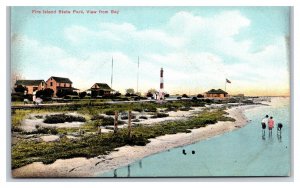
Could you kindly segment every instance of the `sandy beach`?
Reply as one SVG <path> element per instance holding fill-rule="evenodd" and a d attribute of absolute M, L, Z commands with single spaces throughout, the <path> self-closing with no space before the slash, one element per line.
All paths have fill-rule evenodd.
<path fill-rule="evenodd" d="M 227 110 L 229 114 L 228 116 L 232 117 L 237 121 L 233 122 L 220 122 L 197 129 L 193 129 L 191 133 L 180 133 L 172 135 L 165 135 L 150 140 L 152 141 L 145 146 L 124 146 L 117 149 L 109 154 L 88 159 L 84 158 L 61 159 L 57 160 L 52 164 L 46 165 L 39 162 L 35 162 L 12 171 L 12 176 L 20 178 L 24 177 L 95 177 L 95 176 L 122 166 L 125 166 L 133 162 L 141 159 L 147 156 L 173 148 L 191 144 L 203 140 L 240 128 L 246 125 L 248 120 L 244 114 L 245 109 L 256 107 L 254 106 L 240 106 L 238 107 L 233 107 Z"/>

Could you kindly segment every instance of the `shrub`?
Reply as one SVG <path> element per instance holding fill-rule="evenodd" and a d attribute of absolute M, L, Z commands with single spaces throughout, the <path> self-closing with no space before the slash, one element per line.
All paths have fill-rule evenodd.
<path fill-rule="evenodd" d="M 156 112 L 158 110 L 154 107 L 149 107 L 144 110 L 146 112 Z"/>
<path fill-rule="evenodd" d="M 81 92 L 79 95 L 79 96 L 82 100 L 87 94 L 87 92 Z"/>
<path fill-rule="evenodd" d="M 58 98 L 59 96 L 61 98 L 66 96 L 67 95 L 78 95 L 78 93 L 76 92 L 74 92 L 70 89 L 66 90 L 58 90 L 56 94 Z"/>
<path fill-rule="evenodd" d="M 132 110 L 134 111 L 141 112 L 143 111 L 142 108 L 133 108 Z"/>
<path fill-rule="evenodd" d="M 182 111 L 185 111 L 194 110 L 190 107 L 183 107 L 178 110 Z"/>
<path fill-rule="evenodd" d="M 107 115 L 115 115 L 115 112 L 111 110 L 107 111 L 104 113 Z"/>
<path fill-rule="evenodd" d="M 71 100 L 75 99 L 79 99 L 79 96 L 75 95 L 67 95 L 62 98 L 67 99 L 73 99 Z"/>
<path fill-rule="evenodd" d="M 155 115 L 151 116 L 151 118 L 160 118 L 167 117 L 170 115 L 166 113 L 158 113 Z"/>
<path fill-rule="evenodd" d="M 151 92 L 147 92 L 146 96 L 149 97 L 153 97 L 153 94 Z"/>
<path fill-rule="evenodd" d="M 39 127 L 36 132 L 33 133 L 38 134 L 50 134 L 54 135 L 58 134 L 58 130 L 57 132 L 56 128 L 52 127 Z"/>
<path fill-rule="evenodd" d="M 52 97 L 54 93 L 54 90 L 50 88 L 45 88 L 47 89 L 37 91 L 36 93 L 36 97 L 39 97 L 43 99 L 44 101 L 44 99 L 48 99 Z"/>
<path fill-rule="evenodd" d="M 71 122 L 84 122 L 86 121 L 84 117 L 79 116 L 75 116 L 62 114 L 58 114 L 54 115 L 46 116 L 46 117 L 44 121 L 44 123 L 54 124 L 58 123 Z"/>
<path fill-rule="evenodd" d="M 24 95 L 23 94 L 21 95 L 18 93 L 14 93 L 12 94 L 11 95 L 11 101 L 14 101 L 12 102 L 17 101 L 24 101 Z"/>
<path fill-rule="evenodd" d="M 11 131 L 14 132 L 23 132 L 23 130 L 18 126 L 12 126 L 12 127 Z"/>
<path fill-rule="evenodd" d="M 140 116 L 139 119 L 149 119 L 145 116 Z"/>
<path fill-rule="evenodd" d="M 184 94 L 183 93 L 182 98 L 188 98 L 190 97 L 186 94 Z"/>
<path fill-rule="evenodd" d="M 92 120 L 100 120 L 104 119 L 104 116 L 102 115 L 96 114 L 98 115 L 93 115 L 91 119 Z"/>
<path fill-rule="evenodd" d="M 18 85 L 14 88 L 15 92 L 20 93 L 22 93 L 23 94 L 25 90 L 28 91 L 28 89 L 27 88 L 22 86 L 23 85 Z"/>
<path fill-rule="evenodd" d="M 128 119 L 128 115 L 123 115 L 125 116 L 121 116 L 122 121 L 123 120 L 127 120 Z M 131 119 L 135 119 L 137 117 L 135 115 L 131 114 Z"/>
<path fill-rule="evenodd" d="M 40 119 L 44 118 L 43 117 L 42 115 L 36 115 L 35 118 Z"/>
<path fill-rule="evenodd" d="M 200 94 L 199 95 L 198 93 L 197 98 L 204 98 L 204 95 Z"/>
<path fill-rule="evenodd" d="M 105 117 L 102 119 L 102 123 L 100 123 L 104 126 L 109 125 L 114 125 L 114 118 L 112 117 Z"/>
<path fill-rule="evenodd" d="M 117 92 L 113 95 L 117 97 L 121 96 L 121 93 L 120 92 Z"/>

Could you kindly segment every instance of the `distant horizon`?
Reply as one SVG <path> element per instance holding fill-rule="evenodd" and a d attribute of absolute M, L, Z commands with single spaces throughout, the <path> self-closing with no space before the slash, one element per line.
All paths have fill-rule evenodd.
<path fill-rule="evenodd" d="M 13 82 L 17 76 L 26 79 L 41 79 L 45 80 L 52 76 L 66 77 L 72 81 L 74 87 L 83 91 L 88 89 L 95 83 L 107 83 L 110 87 L 111 77 L 111 62 L 113 57 L 113 89 L 122 93 L 129 87 L 144 94 L 151 88 L 159 90 L 160 79 L 159 74 L 160 68 L 164 68 L 164 90 L 169 93 L 174 93 L 191 95 L 193 93 L 202 94 L 211 89 L 225 89 L 225 79 L 232 81 L 226 85 L 229 94 L 242 94 L 252 96 L 290 96 L 289 58 L 290 54 L 290 7 L 110 7 L 11 7 L 11 73 Z M 59 10 L 69 10 L 70 14 L 58 14 Z M 96 10 L 99 14 L 89 14 L 87 10 Z M 57 10 L 55 14 L 48 12 Z M 137 77 L 139 77 L 139 83 L 137 87 Z"/>

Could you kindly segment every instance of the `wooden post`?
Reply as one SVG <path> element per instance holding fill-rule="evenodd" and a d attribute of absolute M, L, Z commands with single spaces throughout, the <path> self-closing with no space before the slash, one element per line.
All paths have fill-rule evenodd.
<path fill-rule="evenodd" d="M 101 128 L 102 127 L 98 126 L 97 134 L 99 134 L 100 136 L 101 132 Z"/>
<path fill-rule="evenodd" d="M 131 138 L 131 112 L 129 109 L 128 114 L 128 137 Z"/>
<path fill-rule="evenodd" d="M 119 112 L 115 111 L 115 115 L 114 124 L 114 133 L 116 133 L 118 129 L 118 113 Z"/>

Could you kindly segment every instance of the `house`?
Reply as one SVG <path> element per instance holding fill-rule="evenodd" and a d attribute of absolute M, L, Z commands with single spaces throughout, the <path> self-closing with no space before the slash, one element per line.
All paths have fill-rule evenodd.
<path fill-rule="evenodd" d="M 43 80 L 17 80 L 14 87 L 15 89 L 17 86 L 21 86 L 26 87 L 27 90 L 27 94 L 33 94 L 34 91 L 42 90 L 46 88 L 46 82 Z"/>
<path fill-rule="evenodd" d="M 109 87 L 108 84 L 104 83 L 96 83 L 91 87 L 90 92 L 91 90 L 91 95 L 92 97 L 103 96 L 110 95 L 114 90 Z"/>
<path fill-rule="evenodd" d="M 228 93 L 221 89 L 215 90 L 216 89 L 212 89 L 210 90 L 205 93 L 205 97 L 210 98 L 224 98 L 228 97 Z"/>
<path fill-rule="evenodd" d="M 54 92 L 54 96 L 57 96 L 57 92 L 61 92 L 72 93 L 73 91 L 77 91 L 78 89 L 72 87 L 72 82 L 69 78 L 59 77 L 52 76 L 46 81 L 47 85 L 47 88 L 49 88 L 53 90 Z"/>

